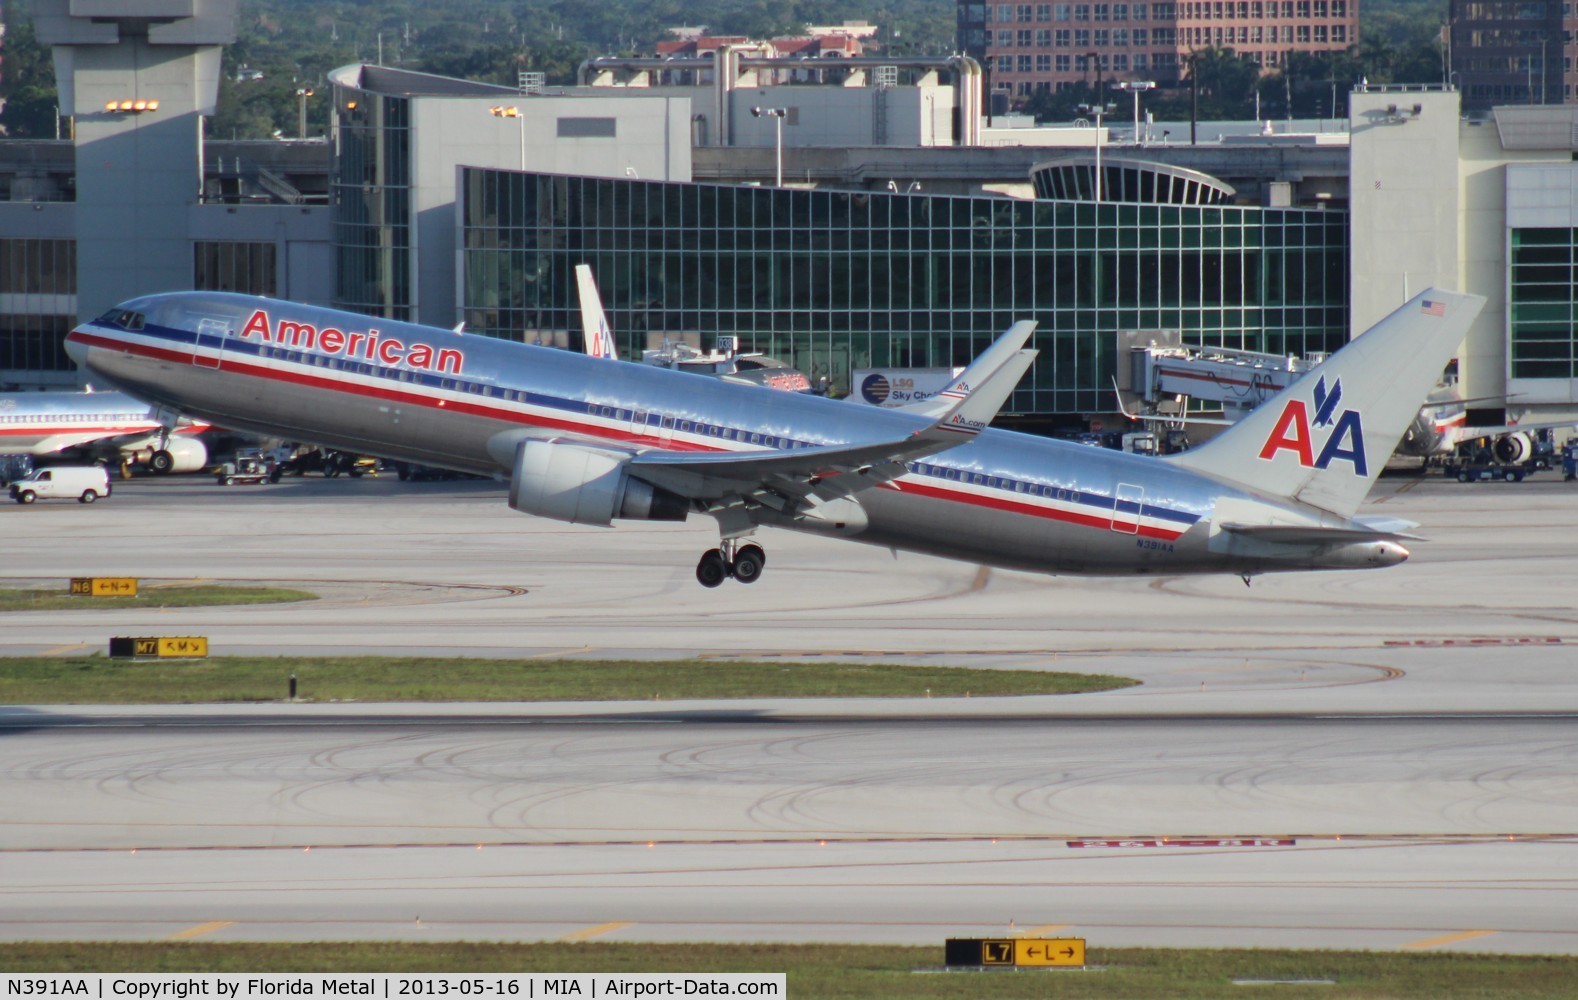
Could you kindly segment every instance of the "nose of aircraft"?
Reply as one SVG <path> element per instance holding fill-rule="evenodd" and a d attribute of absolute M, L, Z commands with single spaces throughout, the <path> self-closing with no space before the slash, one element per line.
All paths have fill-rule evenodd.
<path fill-rule="evenodd" d="M 83 328 L 79 327 L 72 331 L 65 341 L 64 348 L 67 354 L 78 367 L 85 367 L 87 348 L 76 336 Z"/>

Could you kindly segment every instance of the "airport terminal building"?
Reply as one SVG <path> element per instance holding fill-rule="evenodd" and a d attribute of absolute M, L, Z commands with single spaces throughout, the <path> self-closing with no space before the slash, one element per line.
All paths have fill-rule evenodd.
<path fill-rule="evenodd" d="M 463 309 L 468 329 L 535 342 L 579 329 L 573 265 L 592 263 L 616 334 L 630 353 L 668 338 L 710 341 L 715 334 L 738 333 L 758 350 L 784 358 L 841 394 L 848 391 L 851 370 L 872 367 L 943 367 L 963 365 L 1016 319 L 1035 319 L 1040 358 L 1008 409 L 1036 418 L 1110 409 L 1117 330 L 1173 329 L 1212 344 L 1277 352 L 1330 351 L 1345 341 L 1348 285 L 1345 213 L 1296 209 L 1077 201 L 632 181 L 472 168 L 461 174 Z"/>
<path fill-rule="evenodd" d="M 1578 215 L 1573 112 L 1561 107 L 1500 109 L 1485 123 L 1460 119 L 1456 91 L 1355 91 L 1347 146 L 1290 134 L 1186 144 L 1115 146 L 1089 128 L 1072 150 L 1001 144 L 1000 129 L 946 127 L 937 109 L 978 107 L 968 61 L 946 60 L 952 82 L 923 66 L 912 95 L 890 100 L 859 86 L 771 85 L 745 72 L 698 86 L 644 84 L 634 77 L 547 93 L 357 64 L 331 73 L 329 142 L 221 144 L 200 141 L 206 67 L 215 63 L 226 25 L 187 30 L 161 5 L 172 31 L 160 38 L 191 72 L 143 80 L 136 32 L 116 42 L 101 24 L 59 20 L 50 28 L 78 124 L 74 139 L 0 146 L 0 381 L 24 386 L 75 381 L 59 343 L 72 324 L 134 294 L 189 287 L 250 291 L 533 342 L 579 347 L 573 265 L 592 264 L 620 343 L 629 354 L 671 339 L 703 344 L 729 333 L 847 392 L 850 371 L 867 366 L 940 367 L 962 364 L 1015 319 L 1036 319 L 1039 360 L 1008 409 L 1026 427 L 1071 426 L 1113 410 L 1121 337 L 1176 330 L 1190 343 L 1295 355 L 1332 350 L 1429 283 L 1491 297 L 1459 360 L 1469 394 L 1519 393 L 1519 402 L 1553 411 L 1578 405 L 1578 305 L 1572 292 Z M 100 111 L 112 95 L 160 89 L 158 112 Z M 790 133 L 783 187 L 774 186 L 774 125 Z M 1221 182 L 1240 166 L 1266 173 L 1259 190 Z M 815 142 L 817 121 L 837 122 L 842 149 Z M 749 114 L 765 104 L 786 110 L 776 122 Z"/>

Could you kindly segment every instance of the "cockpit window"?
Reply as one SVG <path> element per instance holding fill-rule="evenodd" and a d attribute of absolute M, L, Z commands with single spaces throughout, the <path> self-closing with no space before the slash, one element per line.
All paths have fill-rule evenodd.
<path fill-rule="evenodd" d="M 145 318 L 144 314 L 130 310 L 112 309 L 101 316 L 96 322 L 102 324 L 115 325 L 127 330 L 135 331 L 143 329 L 145 324 Z"/>

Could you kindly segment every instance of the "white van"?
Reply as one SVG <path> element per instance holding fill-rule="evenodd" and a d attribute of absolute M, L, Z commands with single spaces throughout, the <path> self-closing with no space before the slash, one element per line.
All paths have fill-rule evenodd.
<path fill-rule="evenodd" d="M 106 470 L 98 466 L 84 467 L 53 467 L 38 469 L 9 485 L 9 494 L 17 503 L 30 504 L 37 499 L 64 498 L 74 498 L 87 505 L 111 494 L 111 488 Z"/>

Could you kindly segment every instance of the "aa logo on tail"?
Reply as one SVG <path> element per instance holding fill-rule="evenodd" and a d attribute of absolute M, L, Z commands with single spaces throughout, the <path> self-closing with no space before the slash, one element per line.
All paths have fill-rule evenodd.
<path fill-rule="evenodd" d="M 1338 411 L 1342 397 L 1341 378 L 1336 380 L 1329 392 L 1323 375 L 1314 388 L 1314 414 L 1312 420 L 1306 400 L 1289 399 L 1258 455 L 1261 459 L 1272 460 L 1283 450 L 1292 451 L 1302 467 L 1326 470 L 1334 460 L 1348 461 L 1352 466 L 1354 474 L 1364 478 L 1368 476 L 1361 415 L 1358 411 L 1349 409 Z M 1318 455 L 1315 449 L 1316 430 L 1325 431 Z"/>

